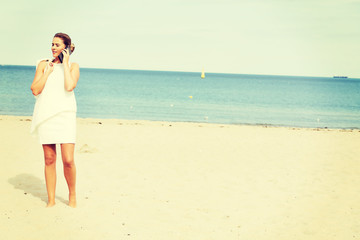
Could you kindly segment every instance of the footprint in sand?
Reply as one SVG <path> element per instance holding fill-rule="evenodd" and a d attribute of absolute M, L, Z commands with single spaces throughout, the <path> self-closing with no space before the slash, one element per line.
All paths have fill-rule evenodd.
<path fill-rule="evenodd" d="M 94 153 L 98 151 L 96 148 L 91 147 L 86 144 L 85 144 L 77 151 L 80 153 Z"/>

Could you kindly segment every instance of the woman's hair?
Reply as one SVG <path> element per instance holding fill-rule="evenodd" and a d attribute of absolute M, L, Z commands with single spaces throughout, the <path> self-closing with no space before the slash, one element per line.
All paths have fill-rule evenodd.
<path fill-rule="evenodd" d="M 71 53 L 72 51 L 73 53 L 75 49 L 75 45 L 71 43 L 71 39 L 67 34 L 63 33 L 57 33 L 54 35 L 54 39 L 56 37 L 62 39 L 64 43 L 66 46 L 70 46 Z"/>

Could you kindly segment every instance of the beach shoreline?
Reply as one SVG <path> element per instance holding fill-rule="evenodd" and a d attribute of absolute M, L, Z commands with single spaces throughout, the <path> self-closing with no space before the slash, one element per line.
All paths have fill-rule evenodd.
<path fill-rule="evenodd" d="M 61 239 L 108 239 L 125 238 L 140 239 L 289 239 L 357 239 L 360 235 L 360 227 L 357 223 L 360 216 L 359 192 L 360 176 L 359 155 L 360 131 L 356 129 L 330 129 L 176 122 L 168 122 L 110 119 L 77 118 L 77 138 L 75 157 L 78 173 L 78 209 L 71 209 L 66 205 L 67 187 L 62 172 L 61 158 L 58 150 L 56 205 L 53 209 L 45 209 L 47 197 L 43 173 L 43 154 L 41 146 L 30 134 L 31 116 L 4 116 L 0 117 L 0 139 L 2 146 L 0 157 L 3 166 L 0 170 L 0 192 L 2 196 L 0 223 L 3 239 Z"/>
<path fill-rule="evenodd" d="M 201 126 L 203 125 L 207 126 L 220 127 L 230 126 L 245 127 L 276 128 L 294 130 L 322 131 L 329 131 L 352 132 L 360 132 L 360 128 L 354 127 L 349 128 L 345 128 L 337 127 L 339 128 L 323 127 L 308 127 L 284 125 L 266 124 L 261 124 L 239 123 L 222 123 L 202 122 L 180 121 L 149 120 L 135 119 L 134 120 L 117 118 L 104 118 L 82 117 L 77 117 L 77 122 L 80 123 L 107 124 L 114 124 L 137 125 L 142 124 L 154 125 L 158 125 L 165 126 L 166 124 L 171 125 L 175 124 L 184 125 L 197 125 Z M 32 120 L 32 116 L 10 115 L 0 115 L 0 120 L 15 120 L 31 122 Z"/>

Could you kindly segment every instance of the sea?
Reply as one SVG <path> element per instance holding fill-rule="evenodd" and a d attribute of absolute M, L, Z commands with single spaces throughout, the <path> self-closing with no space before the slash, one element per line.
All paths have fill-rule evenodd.
<path fill-rule="evenodd" d="M 199 72 L 156 71 L 138 70 L 104 69 L 80 68 L 80 80 L 75 90 L 78 111 L 77 117 L 85 118 L 164 121 L 250 125 L 279 126 L 313 128 L 360 129 L 360 79 L 353 78 L 260 75 L 215 73 L 206 73 L 206 77 L 202 79 Z M 35 66 L 0 65 L 0 115 L 32 116 L 35 99 L 31 92 L 30 88 L 35 72 Z"/>

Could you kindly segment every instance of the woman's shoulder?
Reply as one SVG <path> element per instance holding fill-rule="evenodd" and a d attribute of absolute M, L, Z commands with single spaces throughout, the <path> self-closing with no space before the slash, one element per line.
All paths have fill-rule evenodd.
<path fill-rule="evenodd" d="M 48 62 L 48 60 L 42 60 L 38 62 L 36 68 L 42 70 L 47 66 Z"/>
<path fill-rule="evenodd" d="M 51 62 L 51 59 L 45 58 L 46 59 L 41 59 L 37 61 L 36 66 L 36 68 L 40 68 L 38 67 L 43 68 L 47 65 L 47 64 L 50 60 Z"/>
<path fill-rule="evenodd" d="M 39 60 L 38 59 L 37 64 L 42 63 L 48 62 L 53 60 L 49 59 L 51 58 L 43 58 Z"/>

